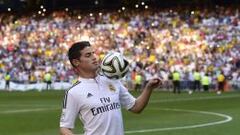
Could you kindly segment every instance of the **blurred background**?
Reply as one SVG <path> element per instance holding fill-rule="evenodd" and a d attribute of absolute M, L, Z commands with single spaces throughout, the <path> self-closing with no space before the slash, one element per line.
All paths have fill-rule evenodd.
<path fill-rule="evenodd" d="M 194 90 L 197 88 L 203 91 L 203 78 L 207 76 L 209 89 L 211 91 L 218 90 L 219 80 L 224 80 L 224 91 L 239 90 L 240 84 L 240 16 L 239 10 L 240 4 L 240 0 L 132 0 L 131 1 L 125 0 L 0 0 L 0 89 L 5 90 L 20 90 L 22 91 L 34 89 L 40 90 L 51 89 L 65 89 L 69 87 L 76 81 L 76 77 L 67 58 L 67 50 L 74 42 L 78 41 L 87 40 L 96 48 L 96 52 L 100 58 L 103 58 L 106 52 L 113 50 L 123 53 L 128 59 L 131 64 L 130 71 L 123 80 L 126 86 L 133 90 L 137 90 L 143 87 L 148 80 L 153 77 L 161 77 L 164 81 L 163 86 L 159 89 L 172 91 L 175 86 L 173 82 L 177 79 L 180 83 L 180 90 Z M 178 72 L 180 77 L 173 77 L 174 72 Z M 51 81 L 51 85 L 47 87 L 46 81 Z M 195 81 L 201 83 L 196 86 Z"/>

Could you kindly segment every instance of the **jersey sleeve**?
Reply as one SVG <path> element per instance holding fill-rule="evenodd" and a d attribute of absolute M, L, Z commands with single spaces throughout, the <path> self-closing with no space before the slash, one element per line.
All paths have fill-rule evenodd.
<path fill-rule="evenodd" d="M 134 106 L 136 98 L 131 95 L 126 87 L 124 87 L 119 81 L 120 85 L 120 100 L 121 106 L 128 110 L 132 108 Z"/>
<path fill-rule="evenodd" d="M 62 112 L 60 122 L 60 127 L 70 128 L 70 129 L 74 128 L 74 126 L 75 120 L 79 112 L 79 105 L 78 105 L 76 100 L 72 94 L 73 93 L 67 92 L 66 93 L 64 98 Z"/>

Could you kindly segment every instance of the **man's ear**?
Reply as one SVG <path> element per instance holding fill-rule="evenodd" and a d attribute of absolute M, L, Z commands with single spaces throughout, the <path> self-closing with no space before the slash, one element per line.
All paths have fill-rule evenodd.
<path fill-rule="evenodd" d="M 80 65 L 80 61 L 76 59 L 73 59 L 72 62 L 74 66 L 76 66 Z"/>

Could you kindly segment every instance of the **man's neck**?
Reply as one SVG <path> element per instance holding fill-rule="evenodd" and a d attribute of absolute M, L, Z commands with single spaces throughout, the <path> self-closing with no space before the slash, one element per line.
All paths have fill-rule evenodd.
<path fill-rule="evenodd" d="M 79 77 L 81 78 L 90 79 L 94 79 L 97 75 L 97 73 L 93 73 L 89 74 L 85 73 L 83 74 L 79 73 Z"/>

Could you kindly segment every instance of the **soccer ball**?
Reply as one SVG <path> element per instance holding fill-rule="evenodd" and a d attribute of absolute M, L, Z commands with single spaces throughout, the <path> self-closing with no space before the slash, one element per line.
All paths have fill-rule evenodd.
<path fill-rule="evenodd" d="M 110 79 L 118 79 L 122 78 L 126 75 L 129 70 L 129 62 L 125 59 L 123 55 L 118 52 L 109 52 L 103 59 L 100 67 L 101 69 L 101 73 L 103 73 L 103 75 Z"/>

